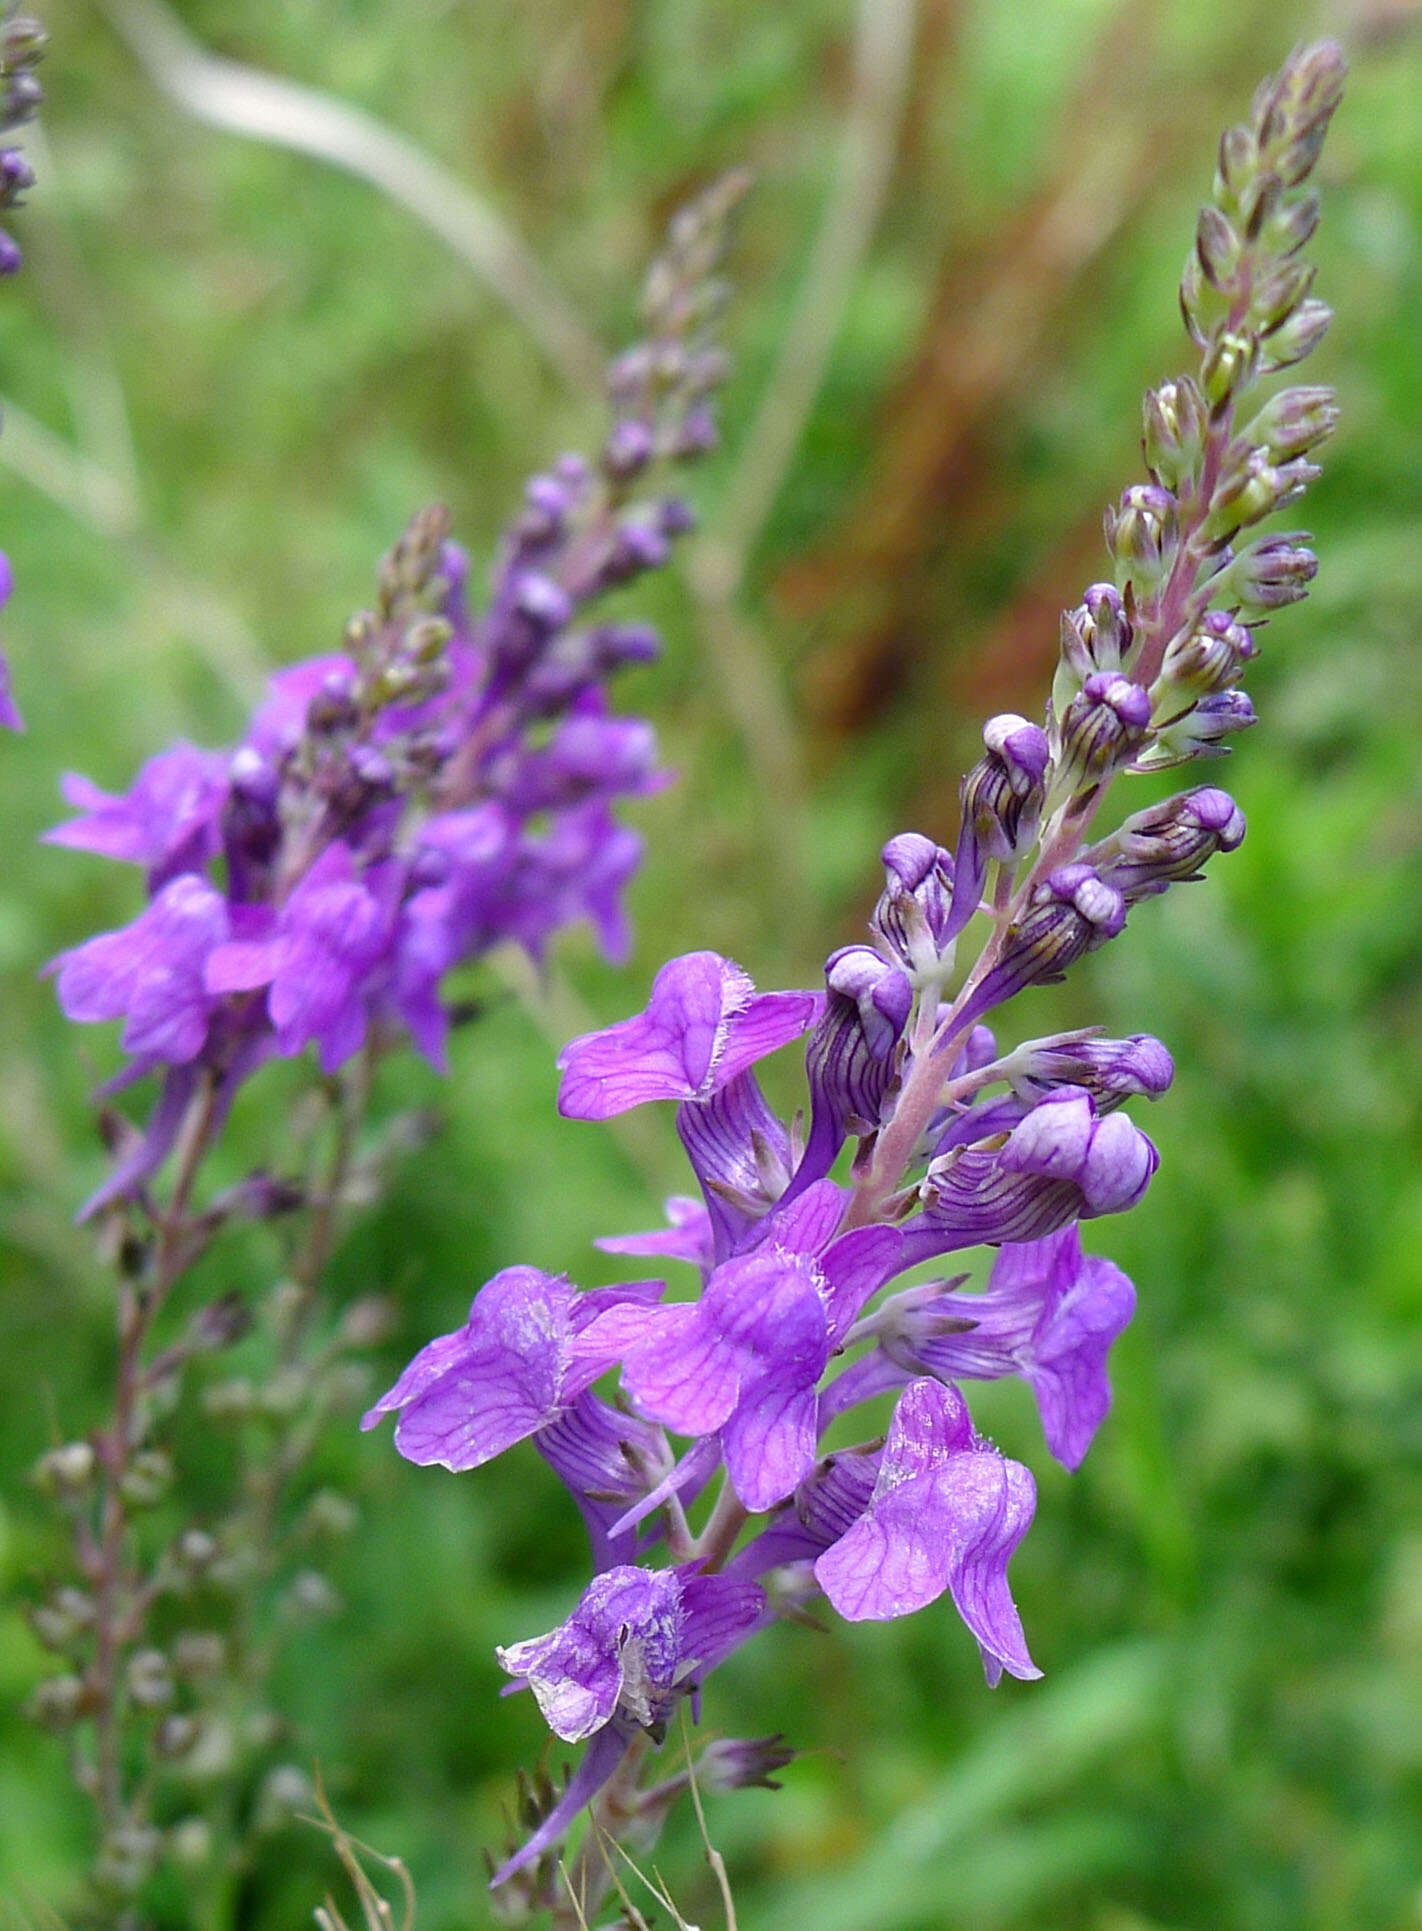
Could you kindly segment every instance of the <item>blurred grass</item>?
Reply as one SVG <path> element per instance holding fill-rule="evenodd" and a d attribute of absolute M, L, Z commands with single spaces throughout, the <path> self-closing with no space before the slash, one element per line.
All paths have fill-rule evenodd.
<path fill-rule="evenodd" d="M 1042 1502 L 1013 1578 L 1045 1684 L 983 1690 L 967 1635 L 941 1608 L 900 1627 L 775 1631 L 715 1680 L 708 1722 L 821 1747 L 785 1783 L 712 1806 L 746 1926 L 1059 1931 L 1391 1931 L 1419 1923 L 1422 1550 L 1415 1486 L 1419 1261 L 1416 793 L 1422 593 L 1422 148 L 1416 139 L 1422 44 L 1413 7 L 924 0 L 887 201 L 737 613 L 787 697 L 810 799 L 802 847 L 793 799 L 757 796 L 729 670 L 678 574 L 643 598 L 668 629 L 667 660 L 625 683 L 625 704 L 654 714 L 681 783 L 638 810 L 652 853 L 632 896 L 639 943 L 625 977 L 570 940 L 559 966 L 597 1017 L 628 1011 L 667 952 L 706 944 L 740 957 L 762 984 L 806 982 L 828 945 L 856 935 L 876 887 L 876 845 L 908 821 L 948 836 L 956 781 L 985 706 L 1031 709 L 1045 690 L 1058 612 L 1101 567 L 1098 507 L 1135 469 L 1138 392 L 1178 364 L 1171 292 L 1220 127 L 1297 36 L 1334 25 L 1355 73 L 1330 146 L 1319 286 L 1340 311 L 1319 372 L 1341 388 L 1346 425 L 1307 513 L 1323 563 L 1314 598 L 1270 627 L 1254 690 L 1264 721 L 1230 767 L 1251 836 L 1205 885 L 1142 908 L 1129 936 L 1023 1019 L 1159 1031 L 1177 1053 L 1178 1083 L 1148 1123 L 1164 1162 L 1144 1209 L 1093 1234 L 1137 1280 L 1142 1312 L 1117 1354 L 1117 1408 L 1080 1476 L 1048 1465 L 1020 1388 L 975 1390 L 978 1423 L 1038 1469 Z M 133 912 L 134 880 L 96 860 L 35 848 L 65 767 L 117 786 L 168 736 L 226 741 L 268 666 L 328 646 L 412 506 L 439 497 L 483 557 L 529 469 L 600 420 L 465 266 L 360 181 L 195 124 L 155 90 L 101 11 L 54 9 L 42 181 L 22 222 L 29 267 L 0 308 L 7 547 L 19 585 L 4 632 L 30 733 L 0 756 L 7 864 L 0 886 L 3 1255 L 0 1576 L 18 1600 L 56 1563 L 56 1536 L 19 1475 L 50 1435 L 91 1425 L 109 1357 L 108 1287 L 68 1217 L 99 1171 L 83 1095 L 112 1044 L 63 1027 L 34 971 L 55 949 Z M 662 217 L 691 184 L 745 161 L 760 178 L 739 246 L 727 450 L 695 487 L 711 532 L 801 285 L 852 91 L 852 15 L 825 0 L 774 10 L 726 0 L 482 0 L 478 6 L 207 0 L 181 12 L 203 46 L 339 96 L 413 139 L 503 215 L 592 333 L 618 341 Z M 342 1824 L 411 1864 L 426 1931 L 485 1922 L 478 1855 L 538 1726 L 522 1700 L 499 1702 L 492 1646 L 564 1615 L 583 1563 L 572 1514 L 531 1454 L 458 1480 L 403 1465 L 379 1436 L 332 1442 L 320 1474 L 362 1493 L 364 1524 L 338 1570 L 345 1614 L 300 1638 L 284 1670 L 295 1761 L 320 1760 Z M 609 1279 L 588 1238 L 653 1222 L 660 1193 L 684 1185 L 669 1120 L 627 1145 L 556 1117 L 550 1043 L 495 987 L 488 1016 L 458 1040 L 454 1079 L 392 1070 L 383 1101 L 437 1105 L 444 1131 L 343 1245 L 341 1290 L 397 1293 L 404 1324 L 381 1371 L 457 1319 L 486 1274 L 514 1259 Z M 68 1908 L 86 1828 L 56 1749 L 14 1714 L 41 1661 L 16 1617 L 0 1623 L 0 1889 Z M 235 1911 L 243 1926 L 302 1923 L 332 1874 L 323 1840 L 298 1828 L 274 1838 Z M 658 1857 L 687 1916 L 715 1920 L 695 1840 L 683 1821 Z M 231 1164 L 266 1156 L 278 1077 L 236 1119 Z M 259 1243 L 212 1257 L 215 1285 L 258 1282 L 276 1257 Z"/>

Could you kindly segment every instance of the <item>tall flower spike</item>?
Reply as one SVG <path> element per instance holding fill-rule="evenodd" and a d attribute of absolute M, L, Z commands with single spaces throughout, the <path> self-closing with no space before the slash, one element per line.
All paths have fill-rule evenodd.
<path fill-rule="evenodd" d="M 1254 716 L 1241 687 L 1263 616 L 1304 593 L 1314 562 L 1297 537 L 1252 537 L 1253 524 L 1305 487 L 1336 412 L 1326 390 L 1289 390 L 1246 415 L 1239 406 L 1258 376 L 1304 353 L 1323 325 L 1299 257 L 1315 212 L 1302 187 L 1338 93 L 1342 58 L 1326 42 L 1300 51 L 1258 95 L 1249 124 L 1227 136 L 1182 295 L 1200 366 L 1157 386 L 1143 411 L 1147 479 L 1129 484 L 1105 519 L 1116 582 L 1094 584 L 1065 618 L 1046 728 L 1009 712 L 988 722 L 982 757 L 965 778 L 956 851 L 914 832 L 889 840 L 869 944 L 842 945 L 826 961 L 826 995 L 757 993 L 745 973 L 715 953 L 691 953 L 662 968 L 643 1013 L 572 1042 L 563 1055 L 562 1111 L 599 1120 L 654 1098 L 677 1100 L 677 1128 L 705 1200 L 669 1202 L 670 1230 L 603 1245 L 693 1263 L 700 1295 L 672 1305 L 629 1292 L 591 1316 L 570 1302 L 556 1329 L 585 1404 L 584 1368 L 619 1367 L 635 1471 L 612 1466 L 623 1426 L 611 1408 L 584 1429 L 575 1404 L 536 1433 L 590 1524 L 605 1576 L 562 1630 L 503 1654 L 533 1682 L 557 1734 L 590 1738 L 577 1799 L 600 1791 L 593 1835 L 626 1814 L 655 1830 L 676 1780 L 627 1796 L 649 1730 L 684 1684 L 667 1634 L 692 1574 L 764 1588 L 764 1607 L 749 1621 L 806 1618 L 817 1594 L 853 1621 L 905 1615 L 948 1593 L 979 1644 L 988 1678 L 1037 1675 L 1007 1581 L 1007 1566 L 1035 1511 L 1033 1476 L 977 1434 L 958 1384 L 1018 1374 L 1035 1394 L 1049 1453 L 1076 1468 L 1109 1411 L 1108 1351 L 1134 1312 L 1134 1287 L 1107 1258 L 1082 1253 L 1079 1224 L 1134 1208 L 1150 1185 L 1158 1155 L 1124 1105 L 1163 1094 L 1174 1073 L 1168 1050 L 1146 1033 L 1113 1040 L 1083 1028 L 1000 1051 L 984 1017 L 1121 934 L 1129 910 L 1241 841 L 1244 818 L 1226 792 L 1200 785 L 1092 836 L 1111 787 L 1139 771 L 1213 754 Z M 752 1069 L 763 1055 L 807 1032 L 808 1138 L 767 1100 Z M 999 1250 L 988 1277 L 893 1287 L 911 1267 L 986 1244 Z M 824 1455 L 825 1433 L 888 1392 L 898 1397 L 888 1434 Z M 647 460 L 647 438 L 623 427 L 603 460 L 620 477 Z M 976 913 L 986 927 L 983 950 L 951 993 L 955 948 Z M 521 1864 L 546 1851 L 575 1809 L 571 1794 L 518 1855 Z M 633 1566 L 661 1542 L 675 1567 Z M 719 1479 L 719 1492 L 693 1528 L 701 1492 Z M 624 373 L 629 397 L 648 374 L 641 361 Z"/>

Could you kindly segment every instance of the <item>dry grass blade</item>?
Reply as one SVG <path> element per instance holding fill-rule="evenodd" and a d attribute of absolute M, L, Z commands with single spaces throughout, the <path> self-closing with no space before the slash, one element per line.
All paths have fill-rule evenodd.
<path fill-rule="evenodd" d="M 334 1849 L 356 1893 L 366 1931 L 395 1931 L 396 1921 L 391 1903 L 378 1891 L 360 1862 L 361 1857 L 372 1859 L 395 1878 L 402 1892 L 402 1912 L 398 1931 L 413 1931 L 416 1907 L 415 1889 L 408 1870 L 401 1858 L 384 1854 L 344 1830 L 334 1815 L 318 1771 L 314 1782 L 320 1815 L 302 1819 L 329 1834 Z M 350 1931 L 345 1920 L 329 1892 L 322 1906 L 316 1908 L 313 1915 L 320 1931 Z"/>

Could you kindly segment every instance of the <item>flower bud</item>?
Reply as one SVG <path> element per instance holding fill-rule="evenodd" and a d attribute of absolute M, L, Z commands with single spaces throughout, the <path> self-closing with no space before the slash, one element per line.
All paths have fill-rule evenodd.
<path fill-rule="evenodd" d="M 1208 204 L 1200 209 L 1196 237 L 1196 253 L 1204 276 L 1212 287 L 1223 290 L 1232 286 L 1241 256 L 1241 240 L 1226 215 L 1218 208 Z"/>
<path fill-rule="evenodd" d="M 203 1818 L 193 1815 L 182 1819 L 169 1829 L 168 1844 L 170 1853 L 179 1868 L 189 1872 L 199 1871 L 208 1863 L 212 1855 L 213 1839 L 211 1828 Z"/>
<path fill-rule="evenodd" d="M 219 1675 L 227 1661 L 227 1645 L 223 1635 L 208 1631 L 183 1631 L 176 1638 L 173 1648 L 173 1667 L 177 1676 L 187 1682 L 199 1681 Z"/>
<path fill-rule="evenodd" d="M 1133 485 L 1123 492 L 1119 505 L 1106 511 L 1104 522 L 1106 542 L 1118 565 L 1118 585 L 1130 580 L 1140 592 L 1147 595 L 1162 583 L 1173 562 L 1178 544 L 1178 511 L 1175 499 L 1168 489 L 1152 485 Z"/>
<path fill-rule="evenodd" d="M 315 1793 L 310 1776 L 296 1765 L 280 1764 L 273 1767 L 264 1780 L 257 1798 L 254 1816 L 254 1826 L 258 1833 L 268 1834 L 285 1829 L 300 1813 L 311 1810 L 315 1804 Z"/>
<path fill-rule="evenodd" d="M 1096 672 L 1086 679 L 1083 689 L 1067 708 L 1059 726 L 1060 766 L 1055 776 L 1056 793 L 1074 793 L 1099 783 L 1116 768 L 1129 761 L 1148 734 L 1152 708 L 1151 698 L 1143 688 L 1117 672 Z"/>
<path fill-rule="evenodd" d="M 696 1781 L 703 1792 L 724 1792 L 747 1787 L 781 1788 L 773 1774 L 792 1762 L 798 1753 L 786 1743 L 782 1733 L 757 1739 L 719 1739 L 708 1745 L 696 1762 Z"/>
<path fill-rule="evenodd" d="M 173 1546 L 173 1555 L 176 1562 L 190 1574 L 197 1575 L 209 1568 L 218 1555 L 218 1542 L 209 1532 L 196 1528 L 189 1528 L 180 1533 Z"/>
<path fill-rule="evenodd" d="M 807 1042 L 806 1063 L 814 1107 L 812 1135 L 827 1148 L 832 1138 L 837 1149 L 846 1131 L 862 1134 L 877 1129 L 884 1101 L 896 1076 L 896 1050 L 912 1009 L 914 993 L 906 973 L 863 945 L 843 948 L 832 955 L 826 965 L 827 1007 Z"/>
<path fill-rule="evenodd" d="M 141 1707 L 150 1709 L 162 1707 L 171 1701 L 175 1693 L 175 1688 L 166 1657 L 161 1651 L 149 1648 L 135 1652 L 129 1659 L 127 1670 L 127 1690 L 132 1700 Z"/>
<path fill-rule="evenodd" d="M 1123 896 L 1127 906 L 1164 891 L 1170 884 L 1198 879 L 1201 867 L 1215 851 L 1236 849 L 1245 835 L 1245 818 L 1228 794 L 1217 788 L 1204 786 L 1178 795 L 1127 820 L 1118 831 L 1088 854 L 1106 882 Z"/>
<path fill-rule="evenodd" d="M 163 1499 L 171 1484 L 174 1472 L 171 1458 L 161 1450 L 147 1448 L 134 1455 L 119 1482 L 119 1492 L 131 1509 L 144 1509 L 155 1506 Z"/>
<path fill-rule="evenodd" d="M 1243 676 L 1246 665 L 1258 652 L 1250 631 L 1221 610 L 1208 613 L 1196 630 L 1186 637 L 1172 641 L 1164 657 L 1160 678 L 1150 691 L 1156 714 L 1172 717 L 1180 711 L 1182 698 L 1213 695 L 1231 688 Z"/>
<path fill-rule="evenodd" d="M 1316 192 L 1311 192 L 1298 199 L 1282 201 L 1271 213 L 1261 232 L 1261 242 L 1270 255 L 1278 259 L 1287 259 L 1305 246 L 1317 229 L 1320 213 L 1320 198 Z"/>
<path fill-rule="evenodd" d="M 1073 611 L 1063 613 L 1061 623 L 1060 661 L 1053 682 L 1051 706 L 1054 715 L 1061 716 L 1088 676 L 1095 671 L 1119 671 L 1127 667 L 1135 649 L 1135 636 L 1121 597 L 1114 585 L 1099 583 L 1088 588 L 1082 604 Z"/>
<path fill-rule="evenodd" d="M 68 1648 L 93 1624 L 94 1608 L 93 1600 L 82 1591 L 71 1586 L 58 1588 L 44 1603 L 29 1606 L 25 1613 L 31 1629 L 42 1646 L 51 1651 L 60 1651 Z"/>
<path fill-rule="evenodd" d="M 1224 474 L 1212 498 L 1207 528 L 1214 539 L 1231 537 L 1237 530 L 1258 521 L 1296 499 L 1322 473 L 1317 466 L 1301 458 L 1274 465 L 1266 448 L 1251 449 Z"/>
<path fill-rule="evenodd" d="M 927 837 L 908 832 L 891 840 L 882 850 L 886 884 L 870 921 L 886 952 L 902 965 L 915 989 L 939 985 L 952 965 L 953 942 L 948 929 L 952 902 L 951 863 L 948 853 Z"/>
<path fill-rule="evenodd" d="M 1156 1098 L 1169 1088 L 1174 1071 L 1172 1058 L 1162 1042 L 1145 1033 L 1118 1040 L 1079 1032 L 1028 1042 L 1011 1054 L 1005 1064 L 1006 1075 L 1016 1092 L 1039 1097 L 1044 1090 L 1066 1085 L 1086 1090 L 1100 1114 L 1130 1096 Z"/>
<path fill-rule="evenodd" d="M 40 1491 L 56 1500 L 80 1500 L 91 1492 L 98 1466 L 97 1454 L 90 1443 L 81 1441 L 63 1445 L 46 1452 L 32 1467 L 31 1478 Z"/>
<path fill-rule="evenodd" d="M 1302 361 L 1319 345 L 1333 318 L 1333 312 L 1325 302 L 1310 297 L 1301 302 L 1282 324 L 1270 332 L 1264 345 L 1264 358 L 1260 373 L 1269 374 Z"/>
<path fill-rule="evenodd" d="M 1084 1198 L 1083 1218 L 1123 1211 L 1139 1202 L 1159 1162 L 1154 1146 L 1124 1114 L 1112 1113 L 1100 1119 L 1087 1091 L 1066 1086 L 1049 1093 L 1014 1129 L 998 1157 L 1002 1169 L 1078 1185 Z"/>
<path fill-rule="evenodd" d="M 528 570 L 518 578 L 513 597 L 514 607 L 539 633 L 550 634 L 570 622 L 573 612 L 572 601 L 566 592 L 550 578 L 538 572 Z"/>
<path fill-rule="evenodd" d="M 1276 462 L 1305 454 L 1332 434 L 1339 419 L 1335 390 L 1322 386 L 1306 387 L 1300 386 L 1281 391 L 1267 402 L 1243 433 L 1250 442 L 1267 447 Z"/>
<path fill-rule="evenodd" d="M 174 1712 L 164 1717 L 156 1727 L 153 1738 L 154 1753 L 160 1760 L 173 1761 L 183 1758 L 193 1750 L 201 1735 L 201 1721 L 192 1714 Z"/>
<path fill-rule="evenodd" d="M 1263 275 L 1252 290 L 1249 322 L 1258 335 L 1268 338 L 1297 311 L 1312 287 L 1316 272 L 1313 265 L 1299 260 L 1280 263 L 1272 273 Z"/>
<path fill-rule="evenodd" d="M 45 1679 L 32 1692 L 25 1706 L 26 1715 L 39 1726 L 54 1733 L 60 1733 L 70 1728 L 92 1710 L 95 1701 L 89 1686 L 78 1675 L 66 1674 Z"/>
<path fill-rule="evenodd" d="M 629 481 L 646 468 L 654 453 L 654 441 L 652 431 L 644 421 L 636 418 L 625 418 L 615 424 L 604 445 L 601 461 L 605 473 L 616 482 Z"/>
<path fill-rule="evenodd" d="M 1233 558 L 1221 580 L 1222 594 L 1239 601 L 1242 615 L 1248 616 L 1270 612 L 1307 596 L 1307 586 L 1317 573 L 1317 558 L 1304 545 L 1305 538 L 1301 532 L 1258 539 Z"/>
<path fill-rule="evenodd" d="M 1168 768 L 1196 757 L 1226 755 L 1229 748 L 1221 740 L 1237 731 L 1253 725 L 1257 720 L 1253 705 L 1245 692 L 1233 689 L 1205 697 L 1180 716 L 1157 731 L 1148 750 L 1139 757 L 1132 768 L 1138 771 Z"/>
<path fill-rule="evenodd" d="M 1183 482 L 1194 476 L 1202 449 L 1206 425 L 1206 411 L 1198 387 L 1190 377 L 1183 376 L 1147 393 L 1144 404 L 1142 447 L 1145 460 L 1157 484 L 1169 490 L 1178 490 Z"/>
<path fill-rule="evenodd" d="M 952 915 L 947 929 L 956 936 L 976 907 L 989 859 L 1011 864 L 1028 851 L 1036 839 L 1045 795 L 1050 749 L 1045 732 L 1016 714 L 1002 714 L 989 720 L 983 731 L 985 755 L 964 777 L 961 787 L 962 823 L 956 857 Z"/>
<path fill-rule="evenodd" d="M 975 1020 L 1026 986 L 1057 981 L 1078 958 L 1116 936 L 1125 924 L 1126 900 L 1114 882 L 1107 882 L 1092 863 L 1080 861 L 1056 869 L 1035 891 L 1027 913 L 1009 933 L 996 966 L 986 975 L 958 1018 L 961 1025 Z"/>
<path fill-rule="evenodd" d="M 1248 386 L 1256 374 L 1259 353 L 1257 336 L 1239 331 L 1221 331 L 1209 344 L 1201 367 L 1200 386 L 1206 401 L 1216 410 Z"/>
<path fill-rule="evenodd" d="M 110 1832 L 105 1838 L 94 1867 L 94 1876 L 103 1889 L 129 1895 L 137 1892 L 152 1874 L 158 1863 L 163 1847 L 162 1832 L 148 1825 L 125 1824 Z"/>

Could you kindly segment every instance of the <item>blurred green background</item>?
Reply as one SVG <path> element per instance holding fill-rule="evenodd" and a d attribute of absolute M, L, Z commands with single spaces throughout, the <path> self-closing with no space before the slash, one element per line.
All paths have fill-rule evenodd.
<path fill-rule="evenodd" d="M 477 1284 L 514 1259 L 609 1280 L 589 1238 L 655 1223 L 660 1196 L 685 1185 L 669 1114 L 621 1135 L 557 1119 L 552 1036 L 632 1010 L 667 953 L 707 945 L 739 958 L 763 985 L 810 983 L 827 948 L 861 933 L 884 837 L 911 824 L 947 840 L 983 713 L 1041 705 L 1062 607 L 1103 570 L 1099 507 L 1138 471 L 1138 394 L 1184 362 L 1173 291 L 1220 130 L 1299 36 L 1337 31 L 1354 71 L 1325 159 L 1319 288 L 1339 312 L 1313 375 L 1340 387 L 1345 423 L 1305 515 L 1322 561 L 1314 597 L 1270 626 L 1252 687 L 1263 720 L 1228 768 L 1251 834 L 1205 885 L 1172 893 L 1017 1023 L 1155 1030 L 1177 1054 L 1176 1088 L 1147 1119 L 1163 1168 L 1143 1208 L 1091 1231 L 1137 1281 L 1141 1313 L 1115 1354 L 1116 1409 L 1078 1477 L 1050 1464 L 1022 1388 L 974 1389 L 978 1424 L 1037 1470 L 1041 1502 L 1013 1582 L 1044 1682 L 984 1690 L 970 1640 L 945 1603 L 902 1625 L 774 1630 L 714 1680 L 706 1721 L 729 1735 L 782 1730 L 808 1750 L 781 1790 L 716 1799 L 709 1823 L 733 1870 L 744 1931 L 1386 1931 L 1422 1923 L 1422 1532 L 1415 1503 L 1419 1266 L 1416 788 L 1422 579 L 1422 21 L 1398 0 L 918 0 L 759 5 L 715 0 L 186 0 L 180 20 L 202 48 L 356 107 L 421 151 L 423 222 L 368 179 L 197 120 L 172 92 L 198 83 L 150 10 L 53 4 L 39 186 L 19 224 L 28 266 L 0 303 L 4 539 L 19 585 L 4 626 L 29 735 L 0 749 L 6 863 L 0 881 L 0 1183 L 5 1199 L 0 1575 L 18 1605 L 62 1562 L 59 1535 L 23 1475 L 39 1449 L 98 1420 L 111 1344 L 110 1288 L 71 1212 L 102 1170 L 84 1099 L 113 1042 L 64 1027 L 36 969 L 58 948 L 134 914 L 138 885 L 124 868 L 35 846 L 69 767 L 115 787 L 171 736 L 228 742 L 269 667 L 331 646 L 411 509 L 441 499 L 481 561 L 532 467 L 599 433 L 588 359 L 632 330 L 641 271 L 670 209 L 719 169 L 748 163 L 758 178 L 736 244 L 726 448 L 693 482 L 705 535 L 633 603 L 666 626 L 666 659 L 621 687 L 658 725 L 680 783 L 636 809 L 651 855 L 632 892 L 637 945 L 626 975 L 568 939 L 538 1013 L 486 977 L 487 1015 L 459 1035 L 448 1083 L 410 1062 L 388 1069 L 380 1104 L 437 1107 L 440 1133 L 349 1232 L 335 1269 L 341 1296 L 386 1290 L 401 1310 L 378 1376 L 460 1319 Z M 320 1762 L 342 1823 L 411 1864 L 426 1931 L 487 1924 L 479 1856 L 540 1730 L 527 1699 L 500 1702 L 492 1647 L 564 1616 L 584 1566 L 573 1511 L 531 1450 L 469 1477 L 417 1470 L 354 1430 L 328 1446 L 319 1473 L 360 1498 L 362 1527 L 329 1564 L 345 1608 L 293 1642 L 281 1681 L 296 1763 Z M 71 1909 L 88 1826 L 57 1747 L 17 1714 L 44 1661 L 17 1613 L 0 1624 L 0 1886 L 17 1924 Z M 339 1872 L 317 1832 L 275 1832 L 226 1924 L 299 1925 Z M 720 1922 L 697 1842 L 678 1822 L 657 1859 L 689 1919 Z M 278 1074 L 235 1121 L 230 1170 L 270 1154 Z M 213 1256 L 211 1283 L 261 1289 L 277 1250 L 252 1241 Z M 470 194 L 520 241 L 492 262 L 468 259 Z"/>

